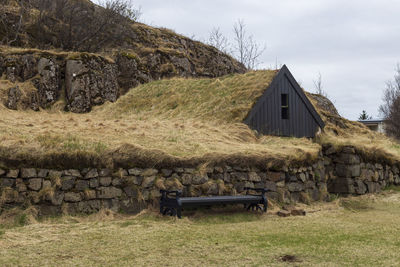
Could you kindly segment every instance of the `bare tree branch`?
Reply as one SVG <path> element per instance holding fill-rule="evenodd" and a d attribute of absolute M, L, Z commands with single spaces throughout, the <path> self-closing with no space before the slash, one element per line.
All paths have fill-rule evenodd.
<path fill-rule="evenodd" d="M 328 96 L 327 92 L 323 90 L 322 77 L 321 73 L 319 73 L 317 79 L 318 80 L 313 80 L 314 85 L 315 89 L 315 93 L 325 97 L 329 97 Z"/>
<path fill-rule="evenodd" d="M 208 44 L 227 54 L 231 52 L 229 46 L 230 48 L 230 45 L 227 38 L 224 36 L 220 30 L 220 28 L 214 27 L 211 31 L 209 35 Z"/>
<path fill-rule="evenodd" d="M 239 19 L 234 25 L 233 29 L 234 33 L 234 39 L 235 43 L 233 49 L 234 54 L 238 60 L 240 62 L 245 65 L 249 69 L 254 69 L 260 64 L 259 59 L 266 49 L 266 46 L 261 47 L 254 39 L 252 35 L 248 36 L 246 30 L 246 26 L 243 20 Z"/>
<path fill-rule="evenodd" d="M 387 134 L 391 135 L 400 140 L 400 65 L 398 62 L 393 81 L 387 81 L 385 91 L 384 89 L 383 102 L 384 102 L 379 108 L 380 115 L 385 119 L 385 126 Z"/>

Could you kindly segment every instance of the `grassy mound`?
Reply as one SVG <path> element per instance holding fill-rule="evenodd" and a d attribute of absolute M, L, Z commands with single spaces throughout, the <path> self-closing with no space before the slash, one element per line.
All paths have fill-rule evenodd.
<path fill-rule="evenodd" d="M 261 71 L 255 71 L 240 75 L 230 75 L 219 78 L 211 79 L 192 79 L 176 78 L 168 80 L 162 80 L 142 85 L 132 89 L 114 105 L 109 105 L 103 109 L 103 112 L 110 113 L 117 117 L 123 117 L 127 115 L 137 115 L 147 119 L 152 117 L 171 118 L 191 118 L 206 121 L 210 120 L 217 121 L 222 121 L 230 123 L 235 122 L 242 122 L 257 100 L 267 88 L 277 73 L 277 70 L 265 70 Z"/>
<path fill-rule="evenodd" d="M 11 111 L 0 105 L 0 164 L 32 166 L 33 162 L 39 166 L 61 168 L 65 167 L 106 166 L 111 167 L 142 166 L 173 166 L 179 164 L 192 165 L 225 163 L 239 165 L 254 165 L 262 167 L 277 167 L 291 164 L 299 165 L 315 161 L 322 146 L 330 144 L 339 147 L 353 144 L 364 157 L 378 162 L 391 163 L 400 161 L 400 145 L 383 135 L 371 131 L 361 124 L 344 119 L 330 111 L 313 95 L 308 96 L 326 124 L 325 132 L 315 140 L 258 135 L 242 122 L 253 105 L 272 80 L 277 71 L 256 71 L 244 74 L 230 75 L 214 79 L 185 79 L 177 78 L 152 82 L 133 89 L 115 103 L 110 103 L 95 108 L 90 114 L 76 114 L 66 113 L 55 108 L 39 112 L 27 111 Z"/>

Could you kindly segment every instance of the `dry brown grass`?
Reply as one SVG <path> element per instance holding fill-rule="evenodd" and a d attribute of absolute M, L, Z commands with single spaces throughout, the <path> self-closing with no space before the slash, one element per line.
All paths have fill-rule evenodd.
<path fill-rule="evenodd" d="M 40 112 L 26 111 L 10 111 L 0 104 L 0 155 L 3 162 L 19 164 L 35 162 L 38 166 L 56 167 L 63 168 L 67 162 L 71 167 L 82 167 L 86 165 L 105 165 L 112 167 L 130 165 L 174 165 L 179 162 L 190 165 L 224 162 L 245 165 L 273 166 L 277 167 L 316 159 L 321 145 L 329 143 L 337 146 L 354 145 L 367 157 L 380 161 L 398 161 L 400 157 L 400 149 L 399 144 L 382 135 L 370 131 L 361 124 L 340 118 L 319 110 L 326 124 L 325 133 L 320 136 L 317 144 L 307 139 L 287 138 L 258 135 L 241 122 L 256 100 L 271 81 L 276 71 L 257 71 L 239 75 L 230 75 L 215 79 L 182 79 L 178 78 L 154 82 L 134 88 L 115 103 L 111 103 L 95 108 L 90 114 L 74 114 L 61 111 L 61 104 Z"/>
<path fill-rule="evenodd" d="M 243 160 L 257 159 L 261 162 L 271 158 L 287 161 L 308 160 L 316 155 L 320 146 L 306 139 L 285 138 L 266 136 L 259 137 L 244 124 L 236 123 L 229 123 L 203 122 L 193 119 L 173 118 L 169 119 L 151 118 L 144 120 L 137 116 L 131 115 L 118 119 L 113 119 L 101 112 L 93 112 L 89 114 L 75 114 L 56 111 L 44 111 L 40 112 L 26 111 L 12 111 L 0 106 L 0 145 L 3 158 L 23 159 L 27 157 L 36 158 L 38 163 L 42 159 L 59 158 L 53 156 L 64 152 L 64 156 L 78 157 L 101 158 L 113 151 L 115 157 L 122 157 L 132 155 L 136 161 L 144 160 L 151 165 L 169 158 L 177 161 L 203 158 L 203 161 L 223 160 L 228 157 L 236 157 Z"/>
<path fill-rule="evenodd" d="M 134 115 L 143 119 L 158 117 L 159 118 L 178 118 L 195 119 L 201 121 L 211 121 L 229 123 L 236 122 L 241 123 L 245 118 L 257 100 L 268 87 L 277 73 L 277 70 L 264 70 L 262 71 L 253 71 L 245 74 L 231 75 L 213 79 L 193 79 L 175 78 L 168 80 L 156 81 L 133 88 L 124 96 L 119 99 L 116 104 L 112 104 L 106 105 L 98 110 L 99 113 L 111 114 L 112 118 L 124 118 L 130 115 Z"/>
<path fill-rule="evenodd" d="M 0 265 L 9 266 L 152 266 L 290 266 L 294 264 L 300 266 L 397 266 L 399 261 L 400 237 L 400 200 L 399 193 L 385 193 L 378 196 L 370 195 L 357 198 L 351 198 L 330 203 L 317 203 L 310 206 L 301 206 L 307 210 L 307 216 L 282 218 L 273 214 L 276 210 L 264 215 L 224 209 L 198 211 L 190 216 L 185 212 L 183 220 L 167 217 L 162 217 L 155 213 L 146 211 L 137 216 L 116 215 L 107 211 L 88 217 L 66 217 L 47 219 L 21 227 L 3 228 L 3 233 L 0 237 Z M 296 258 L 294 263 L 282 261 L 283 258 Z"/>

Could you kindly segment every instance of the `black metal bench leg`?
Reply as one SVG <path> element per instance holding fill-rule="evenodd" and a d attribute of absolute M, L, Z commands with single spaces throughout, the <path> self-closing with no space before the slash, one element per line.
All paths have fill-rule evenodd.
<path fill-rule="evenodd" d="M 182 211 L 181 207 L 178 207 L 177 210 L 177 216 L 180 220 L 181 219 L 181 215 Z"/>
<path fill-rule="evenodd" d="M 263 202 L 263 212 L 265 212 L 266 214 L 268 206 L 268 201 L 266 197 Z"/>

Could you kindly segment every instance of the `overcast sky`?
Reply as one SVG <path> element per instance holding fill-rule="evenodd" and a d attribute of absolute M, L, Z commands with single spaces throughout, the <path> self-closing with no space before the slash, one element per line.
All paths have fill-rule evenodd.
<path fill-rule="evenodd" d="M 141 6 L 143 13 L 141 20 L 147 24 L 169 28 L 189 37 L 195 35 L 197 39 L 207 40 L 212 27 L 219 27 L 228 38 L 232 39 L 232 26 L 239 18 L 244 20 L 248 31 L 261 44 L 266 44 L 267 48 L 262 57 L 260 67 L 274 67 L 276 62 L 287 65 L 295 77 L 307 91 L 315 91 L 313 82 L 321 72 L 323 88 L 334 103 L 342 116 L 351 119 L 357 119 L 363 108 L 376 119 L 378 115 L 378 111 L 386 81 L 392 79 L 397 62 L 400 62 L 400 0 L 244 0 L 133 0 L 136 5 Z"/>

